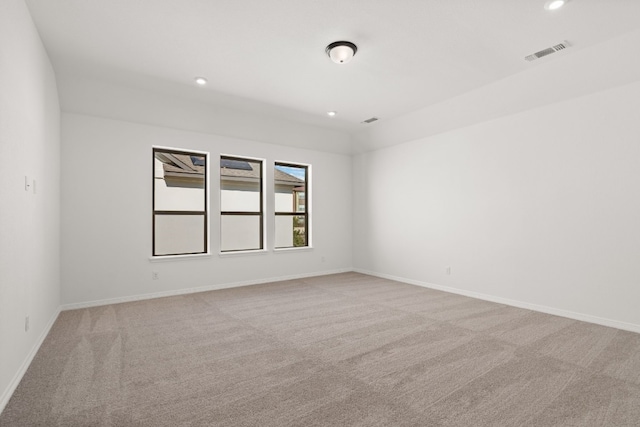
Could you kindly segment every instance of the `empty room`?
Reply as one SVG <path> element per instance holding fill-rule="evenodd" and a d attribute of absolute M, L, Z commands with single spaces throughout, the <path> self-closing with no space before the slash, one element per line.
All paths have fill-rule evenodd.
<path fill-rule="evenodd" d="M 341 0 L 0 0 L 0 357 L 0 426 L 640 426 L 640 18 L 640 0 Z"/>

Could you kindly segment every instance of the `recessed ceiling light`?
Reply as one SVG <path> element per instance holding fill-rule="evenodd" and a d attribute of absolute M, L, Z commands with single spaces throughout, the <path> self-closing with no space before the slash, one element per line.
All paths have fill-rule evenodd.
<path fill-rule="evenodd" d="M 545 9 L 548 10 L 556 10 L 560 8 L 566 4 L 567 0 L 550 0 L 545 3 Z"/>
<path fill-rule="evenodd" d="M 207 81 L 207 79 L 203 77 L 196 77 L 195 80 L 196 84 L 201 85 L 201 86 L 206 85 Z"/>
<path fill-rule="evenodd" d="M 328 116 L 332 117 L 336 116 L 337 112 L 335 111 L 328 111 L 327 114 Z"/>

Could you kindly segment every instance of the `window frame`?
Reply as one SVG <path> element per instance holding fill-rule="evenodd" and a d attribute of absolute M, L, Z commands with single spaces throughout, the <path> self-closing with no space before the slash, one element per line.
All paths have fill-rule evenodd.
<path fill-rule="evenodd" d="M 300 168 L 305 169 L 305 180 L 304 184 L 305 204 L 305 208 L 304 212 L 278 212 L 274 205 L 274 227 L 276 226 L 275 222 L 277 216 L 304 216 L 305 226 L 305 246 L 276 246 L 276 242 L 274 240 L 274 250 L 279 251 L 302 250 L 312 248 L 311 235 L 311 199 L 310 195 L 311 187 L 311 165 L 303 163 L 296 163 L 288 161 L 274 161 L 273 167 L 274 175 L 273 183 L 274 201 L 276 196 L 276 186 L 275 171 L 277 166 Z M 274 229 L 274 234 L 276 234 Z"/>
<path fill-rule="evenodd" d="M 209 202 L 210 174 L 210 152 L 163 146 L 152 146 L 152 201 L 151 205 L 152 213 L 152 236 L 151 259 L 155 260 L 171 258 L 189 257 L 206 256 L 210 255 L 210 240 L 209 236 L 210 226 L 210 206 Z M 156 186 L 155 167 L 156 153 L 164 153 L 186 155 L 190 156 L 193 155 L 204 157 L 205 164 L 204 169 L 203 187 L 204 207 L 204 211 L 184 211 L 156 210 Z M 156 215 L 183 215 L 187 216 L 198 215 L 204 216 L 203 227 L 203 244 L 204 250 L 201 252 L 192 252 L 169 254 L 156 254 Z"/>
<path fill-rule="evenodd" d="M 219 251 L 220 255 L 238 254 L 245 253 L 256 253 L 265 251 L 266 231 L 265 223 L 266 219 L 265 213 L 266 209 L 265 203 L 266 201 L 265 195 L 266 185 L 265 173 L 266 159 L 253 157 L 226 154 L 220 153 L 219 158 L 218 177 L 220 206 L 219 204 L 220 241 Z M 223 189 L 222 185 L 221 164 L 222 159 L 235 161 L 258 162 L 260 163 L 260 180 L 259 185 L 260 191 L 259 195 L 260 199 L 259 205 L 261 210 L 255 212 L 249 211 L 222 211 L 222 193 Z M 260 244 L 258 248 L 244 249 L 238 249 L 224 250 L 222 247 L 222 220 L 224 216 L 259 216 L 259 240 Z"/>

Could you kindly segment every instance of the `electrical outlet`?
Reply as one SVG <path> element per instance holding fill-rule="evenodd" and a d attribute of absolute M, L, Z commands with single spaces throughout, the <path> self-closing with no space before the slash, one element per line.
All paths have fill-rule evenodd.
<path fill-rule="evenodd" d="M 446 273 L 447 275 L 451 275 L 451 267 L 446 267 Z"/>
<path fill-rule="evenodd" d="M 29 330 L 30 325 L 29 324 L 29 316 L 26 316 L 25 319 L 25 332 L 28 332 Z"/>
<path fill-rule="evenodd" d="M 159 280 L 159 273 L 155 271 L 153 271 L 152 274 L 152 279 L 155 280 Z"/>
<path fill-rule="evenodd" d="M 323 264 L 326 260 L 326 257 L 324 256 L 321 257 L 321 261 Z"/>

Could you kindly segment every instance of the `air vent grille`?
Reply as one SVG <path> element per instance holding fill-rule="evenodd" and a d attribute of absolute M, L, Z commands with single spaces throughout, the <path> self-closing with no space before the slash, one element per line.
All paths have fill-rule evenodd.
<path fill-rule="evenodd" d="M 362 123 L 366 123 L 368 124 L 379 120 L 378 118 L 374 117 L 367 119 L 362 122 Z"/>
<path fill-rule="evenodd" d="M 546 56 L 554 53 L 561 50 L 565 49 L 570 46 L 566 40 L 564 42 L 542 50 L 532 54 L 525 57 L 525 61 L 526 60 L 530 62 Z"/>

